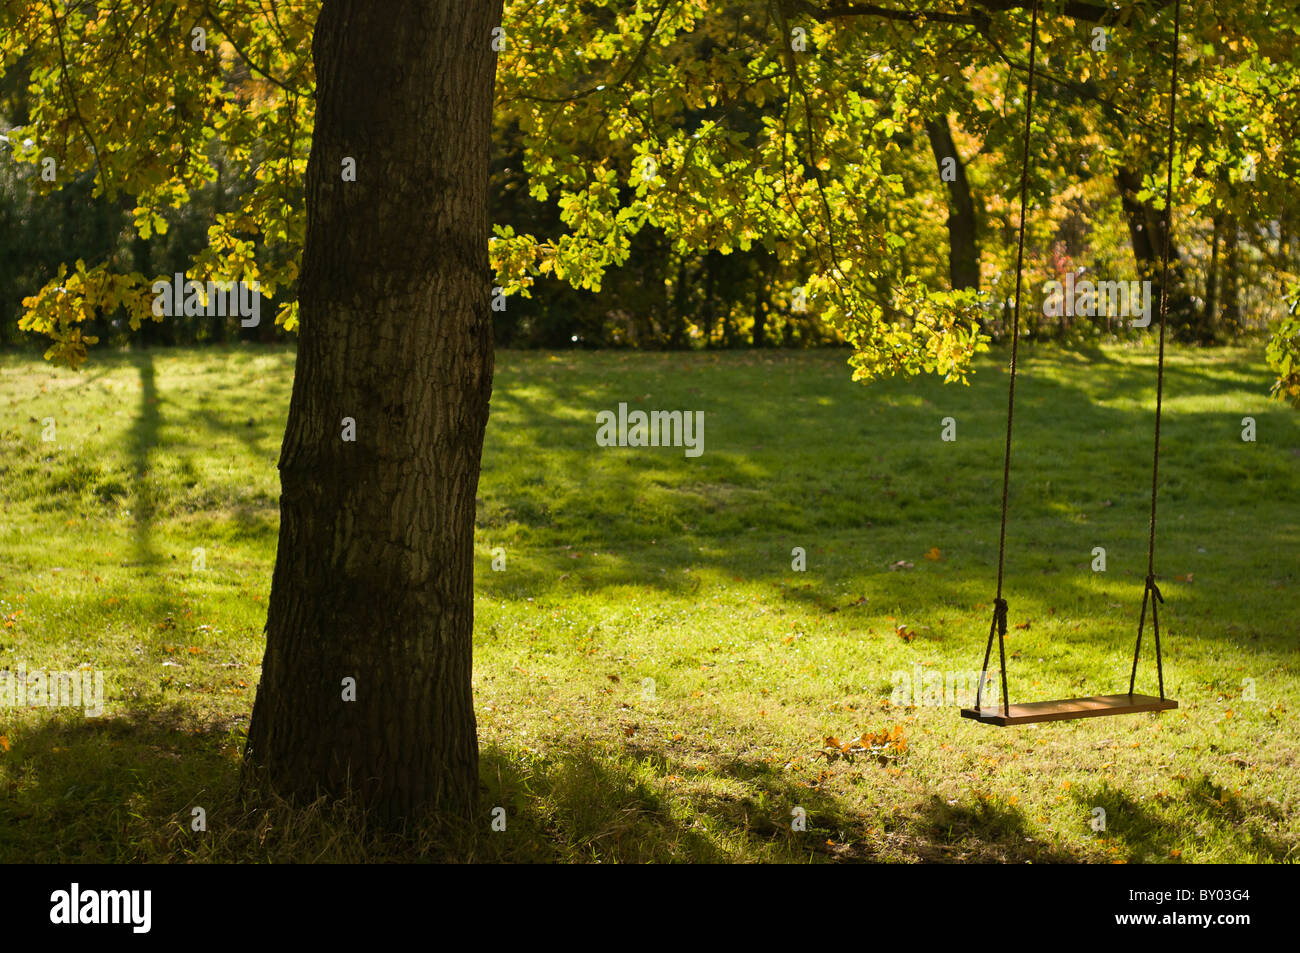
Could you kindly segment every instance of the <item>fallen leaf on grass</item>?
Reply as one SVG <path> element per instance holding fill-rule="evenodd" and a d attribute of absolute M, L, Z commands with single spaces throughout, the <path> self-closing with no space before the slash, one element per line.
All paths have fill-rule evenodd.
<path fill-rule="evenodd" d="M 932 547 L 929 551 L 924 554 L 924 558 L 930 561 L 942 561 L 943 557 L 941 551 L 938 547 Z"/>
<path fill-rule="evenodd" d="M 876 733 L 864 732 L 851 741 L 842 743 L 834 736 L 828 736 L 818 756 L 825 756 L 830 763 L 840 756 L 851 762 L 854 756 L 860 754 L 871 754 L 886 761 L 907 750 L 907 745 L 902 724 L 898 724 Z"/>

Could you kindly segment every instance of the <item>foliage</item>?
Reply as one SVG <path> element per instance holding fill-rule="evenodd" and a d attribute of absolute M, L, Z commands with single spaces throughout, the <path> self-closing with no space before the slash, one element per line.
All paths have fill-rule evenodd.
<path fill-rule="evenodd" d="M 490 252 L 498 284 L 532 325 L 519 340 L 653 343 L 735 342 L 743 329 L 757 340 L 759 314 L 784 320 L 786 342 L 828 325 L 853 346 L 856 377 L 928 372 L 959 381 L 989 336 L 1005 335 L 1013 270 L 1029 15 L 1028 2 L 939 3 L 925 10 L 793 0 L 591 0 L 561 5 L 508 2 L 498 74 L 498 136 L 505 160 L 495 172 L 501 213 Z M 129 196 L 134 233 L 151 238 L 229 168 L 234 206 L 207 208 L 207 241 L 185 268 L 190 278 L 257 281 L 280 300 L 276 321 L 291 329 L 304 217 L 302 186 L 312 124 L 311 34 L 317 7 L 232 0 L 136 5 L 8 1 L 4 6 L 0 63 L 23 76 L 28 118 L 9 135 L 22 162 L 54 158 L 61 172 L 45 191 L 66 187 L 77 171 L 94 174 L 98 196 Z M 1295 283 L 1297 251 L 1296 42 L 1300 13 L 1284 0 L 1184 6 L 1180 50 L 1174 321 L 1177 333 L 1201 340 L 1231 338 L 1246 330 L 1245 311 L 1277 324 L 1281 289 Z M 1172 3 L 1153 0 L 1120 8 L 1045 2 L 1039 37 L 1038 115 L 1032 142 L 1025 316 L 1030 334 L 1040 332 L 1033 290 L 1063 261 L 1126 274 L 1123 249 L 1143 209 L 1157 215 L 1165 202 L 1162 168 Z M 981 239 L 981 289 L 952 289 L 947 279 L 945 221 L 951 211 L 924 129 L 934 117 L 949 117 L 969 174 Z M 88 263 L 80 300 L 61 305 L 57 278 L 33 296 L 23 326 L 52 338 L 51 357 L 77 364 L 88 343 L 75 326 L 151 276 L 105 261 Z M 616 310 L 645 310 L 639 329 L 620 336 L 606 314 L 567 326 L 558 284 L 593 291 L 617 286 Z M 1115 180 L 1130 171 L 1141 184 L 1124 207 Z M 1275 365 L 1297 353 L 1293 335 L 1273 342 Z M 541 289 L 553 302 L 531 308 L 523 299 Z M 726 274 L 719 263 L 734 258 L 748 265 Z M 206 30 L 206 49 L 195 49 L 195 29 Z M 1096 333 L 1064 324 L 1049 333 Z M 806 329 L 792 334 L 806 300 Z M 522 326 L 502 317 L 507 335 Z"/>
<path fill-rule="evenodd" d="M 234 210 L 213 209 L 206 242 L 185 270 L 191 279 L 257 282 L 268 296 L 296 279 L 304 225 L 301 183 L 310 142 L 311 88 L 310 38 L 315 16 L 314 7 L 189 1 L 169 4 L 6 3 L 0 41 L 0 62 L 6 70 L 21 69 L 29 78 L 30 122 L 10 133 L 16 160 L 34 162 L 53 157 L 57 174 L 53 184 L 33 176 L 33 185 L 47 195 L 67 184 L 73 171 L 92 170 L 97 197 L 130 196 L 134 229 L 142 239 L 167 230 L 168 215 L 218 179 L 215 147 L 246 184 Z M 74 366 L 84 361 L 86 342 L 74 326 L 98 309 L 112 310 L 126 297 L 129 284 L 141 295 L 157 276 L 116 275 L 108 262 L 87 268 L 76 301 L 62 304 L 58 278 L 33 296 L 21 326 L 52 337 L 51 356 Z M 293 327 L 295 306 L 283 305 L 276 322 Z M 127 312 L 133 329 L 150 313 L 131 307 Z"/>
<path fill-rule="evenodd" d="M 1291 311 L 1279 324 L 1268 345 L 1266 354 L 1270 367 L 1277 376 L 1272 391 L 1280 399 L 1287 400 L 1300 409 L 1300 316 Z"/>

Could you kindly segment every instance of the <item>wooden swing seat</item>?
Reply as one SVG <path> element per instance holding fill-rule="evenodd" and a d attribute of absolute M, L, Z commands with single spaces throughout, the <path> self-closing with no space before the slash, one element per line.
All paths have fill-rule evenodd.
<path fill-rule="evenodd" d="M 1081 718 L 1168 710 L 1178 708 L 1178 701 L 1140 694 L 1125 693 L 1010 705 L 1004 712 L 1003 706 L 961 709 L 961 717 L 977 720 L 982 723 L 1003 726 L 1039 722 L 1069 720 Z"/>

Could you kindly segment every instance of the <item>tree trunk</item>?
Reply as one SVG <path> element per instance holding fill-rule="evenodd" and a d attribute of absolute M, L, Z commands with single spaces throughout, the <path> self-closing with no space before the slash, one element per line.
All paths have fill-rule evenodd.
<path fill-rule="evenodd" d="M 947 182 L 949 215 L 947 221 L 950 245 L 949 253 L 951 286 L 953 290 L 970 288 L 978 291 L 980 284 L 980 269 L 976 210 L 966 174 L 965 165 L 956 148 L 946 116 L 925 122 L 933 154 L 942 176 L 945 158 L 952 158 L 954 179 Z"/>
<path fill-rule="evenodd" d="M 145 348 L 156 346 L 174 344 L 178 325 L 186 319 L 183 313 L 164 317 L 159 322 L 150 317 L 141 322 L 140 345 Z M 151 241 L 141 237 L 138 233 L 133 233 L 131 241 L 132 268 L 149 278 L 152 269 Z"/>
<path fill-rule="evenodd" d="M 1279 232 L 1277 244 L 1277 263 L 1274 268 L 1274 274 L 1277 280 L 1275 294 L 1279 302 L 1284 300 L 1287 288 L 1287 284 L 1285 276 L 1285 271 L 1289 270 L 1288 266 L 1289 262 L 1288 252 L 1290 241 L 1287 221 L 1283 219 L 1279 221 Z"/>
<path fill-rule="evenodd" d="M 1164 213 L 1154 207 L 1150 201 L 1138 201 L 1136 197 L 1142 187 L 1142 176 L 1132 169 L 1120 167 L 1115 175 L 1134 251 L 1140 280 L 1151 280 L 1152 296 L 1152 327 L 1156 326 L 1160 298 L 1164 240 Z M 1205 328 L 1200 325 L 1183 277 L 1182 258 L 1176 243 L 1170 242 L 1170 288 L 1168 294 L 1168 323 L 1176 338 L 1186 341 L 1203 341 L 1206 337 Z"/>
<path fill-rule="evenodd" d="M 677 350 L 686 348 L 688 315 L 688 278 L 686 257 L 682 255 L 678 261 L 677 277 L 674 290 L 674 303 L 671 319 L 671 330 L 668 345 L 670 349 Z"/>
<path fill-rule="evenodd" d="M 474 805 L 478 783 L 478 754 L 471 688 L 472 570 L 475 500 L 493 369 L 487 252 L 489 156 L 495 61 L 490 32 L 500 22 L 501 0 L 325 0 L 312 42 L 318 84 L 315 128 L 307 174 L 307 229 L 299 291 L 301 327 L 292 399 L 281 457 L 281 527 L 268 613 L 266 650 L 245 758 L 279 794 L 298 800 L 355 793 L 376 819 L 389 826 L 432 810 L 464 814 Z M 344 157 L 356 160 L 356 182 L 340 180 Z M 341 440 L 344 417 L 355 420 L 355 442 Z M 344 680 L 355 679 L 355 701 L 344 700 Z"/>
<path fill-rule="evenodd" d="M 656 298 L 656 306 L 651 313 L 651 340 L 656 348 L 663 348 L 671 336 L 671 324 L 674 319 L 673 307 L 669 288 L 672 263 L 672 245 L 665 238 L 660 247 L 660 252 L 655 259 L 655 286 L 658 291 Z"/>
<path fill-rule="evenodd" d="M 793 300 L 790 307 L 784 311 L 784 325 L 782 331 L 782 346 L 786 348 L 794 348 L 797 342 L 795 336 L 796 311 Z M 806 280 L 801 269 L 796 268 L 792 277 L 789 271 L 784 273 L 786 280 L 794 280 L 799 283 L 795 286 L 800 289 L 804 288 Z"/>
<path fill-rule="evenodd" d="M 224 172 L 224 163 L 219 155 L 214 161 L 215 179 L 213 186 L 212 214 L 214 222 L 225 211 L 223 178 Z M 212 315 L 209 320 L 209 341 L 222 345 L 228 344 L 228 339 L 230 319 L 225 316 Z"/>
<path fill-rule="evenodd" d="M 705 273 L 704 304 L 702 310 L 704 339 L 706 348 L 711 348 L 715 345 L 713 341 L 714 311 L 715 301 L 714 294 L 716 263 L 716 252 L 711 250 L 705 254 L 703 265 Z"/>
<path fill-rule="evenodd" d="M 770 258 L 766 255 L 759 255 L 758 260 L 758 266 L 756 270 L 752 337 L 754 348 L 764 348 L 767 344 L 766 326 L 767 314 L 769 307 L 769 291 L 768 287 L 770 266 Z"/>
<path fill-rule="evenodd" d="M 1205 327 L 1212 329 L 1218 325 L 1218 299 L 1220 266 L 1219 261 L 1219 254 L 1224 227 L 1224 212 L 1218 212 L 1212 217 L 1213 227 L 1211 238 L 1210 258 L 1205 279 L 1205 296 L 1202 311 L 1202 322 Z"/>
<path fill-rule="evenodd" d="M 1222 307 L 1223 325 L 1229 335 L 1235 336 L 1241 332 L 1240 282 L 1239 225 L 1235 216 L 1227 214 L 1225 224 L 1224 247 L 1223 308 Z"/>

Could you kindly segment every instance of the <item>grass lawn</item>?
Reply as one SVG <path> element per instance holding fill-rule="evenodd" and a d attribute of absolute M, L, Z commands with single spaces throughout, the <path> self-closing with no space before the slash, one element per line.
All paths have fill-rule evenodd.
<path fill-rule="evenodd" d="M 1173 351 L 1167 376 L 1158 547 L 1166 689 L 1178 711 L 1002 729 L 968 722 L 932 686 L 978 669 L 994 598 L 1006 383 L 1003 354 L 983 359 L 970 387 L 927 381 L 852 384 L 843 352 L 689 354 L 500 352 L 479 497 L 475 677 L 483 788 L 481 824 L 399 840 L 348 834 L 330 809 L 260 811 L 237 795 L 240 754 L 256 685 L 278 522 L 276 464 L 291 384 L 294 353 L 284 348 L 101 353 L 79 374 L 13 354 L 0 356 L 0 668 L 102 671 L 108 696 L 103 717 L 44 707 L 0 708 L 0 861 L 477 859 L 516 860 L 1260 862 L 1300 858 L 1300 416 L 1266 398 L 1269 379 L 1258 350 Z M 1007 573 L 1012 701 L 1126 691 L 1145 569 L 1155 375 L 1153 350 L 1109 347 L 1087 352 L 1030 349 L 1019 378 Z M 624 401 L 632 408 L 705 411 L 704 451 L 595 447 L 595 415 Z M 1137 686 L 1155 694 L 1155 659 L 1148 639 Z M 865 735 L 873 750 L 846 757 L 824 745 Z M 506 808 L 507 830 L 491 831 L 493 807 Z M 207 832 L 190 830 L 194 807 L 206 810 Z M 1255 418 L 1257 441 L 1242 441 L 1242 417 Z M 1106 572 L 1093 572 L 1094 547 L 1105 547 Z M 956 441 L 942 441 L 943 418 L 955 418 Z M 795 546 L 806 551 L 806 572 L 792 569 Z"/>

